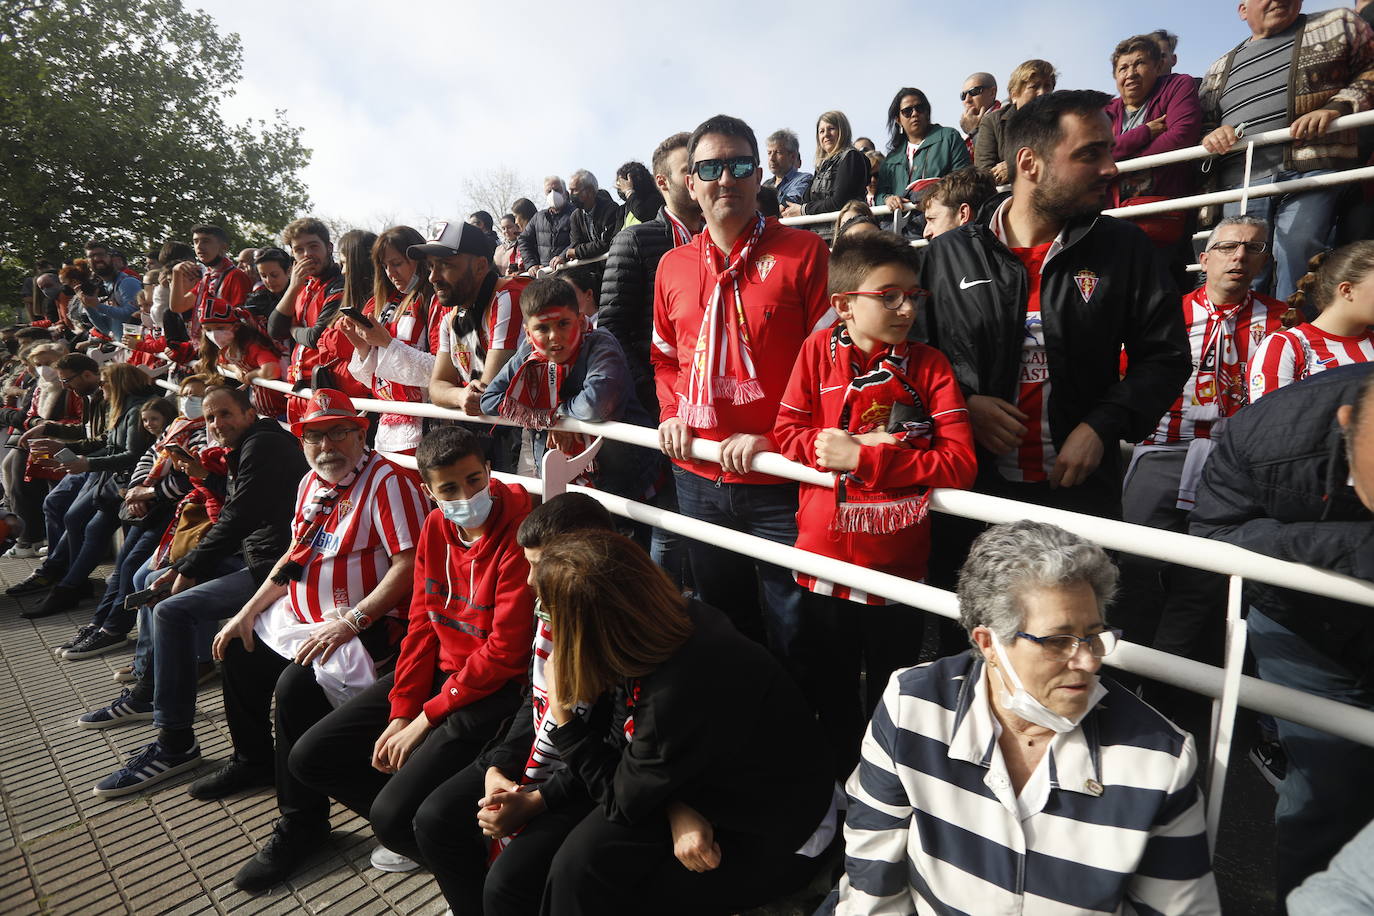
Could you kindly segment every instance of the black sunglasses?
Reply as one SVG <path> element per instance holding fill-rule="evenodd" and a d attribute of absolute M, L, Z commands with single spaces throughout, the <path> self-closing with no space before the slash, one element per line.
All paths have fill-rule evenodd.
<path fill-rule="evenodd" d="M 909 118 L 914 117 L 917 113 L 928 114 L 930 111 L 930 105 L 926 103 L 913 105 L 902 108 L 899 112 L 901 116 Z"/>
<path fill-rule="evenodd" d="M 990 87 L 980 85 L 961 91 L 959 95 L 960 101 L 964 101 L 968 96 L 981 94 Z"/>
<path fill-rule="evenodd" d="M 726 159 L 709 159 L 697 161 L 693 168 L 693 173 L 704 181 L 715 181 L 719 179 L 727 168 L 734 179 L 741 180 L 750 177 L 755 171 L 757 167 L 757 161 L 751 156 L 739 156 Z"/>

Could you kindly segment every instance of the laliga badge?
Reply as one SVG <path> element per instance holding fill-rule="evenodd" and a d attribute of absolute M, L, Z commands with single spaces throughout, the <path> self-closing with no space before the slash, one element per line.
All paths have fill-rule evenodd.
<path fill-rule="evenodd" d="M 1084 787 L 1086 791 L 1096 797 L 1102 796 L 1104 792 L 1104 788 L 1101 783 L 1091 778 L 1085 781 Z"/>
<path fill-rule="evenodd" d="M 1089 302 L 1093 294 L 1099 283 L 1098 275 L 1094 272 L 1089 270 L 1080 270 L 1075 275 L 1074 280 L 1085 302 Z"/>
<path fill-rule="evenodd" d="M 772 254 L 761 256 L 756 262 L 756 268 L 761 282 L 765 280 L 775 265 L 777 260 Z"/>

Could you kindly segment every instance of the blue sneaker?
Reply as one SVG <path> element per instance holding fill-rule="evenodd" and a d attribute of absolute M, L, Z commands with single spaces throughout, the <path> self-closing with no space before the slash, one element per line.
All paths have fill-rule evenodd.
<path fill-rule="evenodd" d="M 137 792 L 198 766 L 201 761 L 201 752 L 197 742 L 186 752 L 176 753 L 165 751 L 157 740 L 139 750 L 123 768 L 106 777 L 95 785 L 92 793 L 98 797 L 117 797 Z"/>
<path fill-rule="evenodd" d="M 78 727 L 90 729 L 101 729 L 113 726 L 140 721 L 151 721 L 154 717 L 154 704 L 149 701 L 144 701 L 134 698 L 130 689 L 126 688 L 110 705 L 85 714 L 78 718 L 77 723 Z"/>

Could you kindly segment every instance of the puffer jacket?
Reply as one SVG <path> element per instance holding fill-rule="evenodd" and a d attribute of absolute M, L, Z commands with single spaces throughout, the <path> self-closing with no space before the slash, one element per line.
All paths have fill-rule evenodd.
<path fill-rule="evenodd" d="M 866 199 L 870 168 L 868 159 L 858 150 L 851 148 L 839 155 L 833 156 L 818 164 L 809 189 L 803 201 L 803 210 L 806 214 L 835 212 L 842 208 L 844 204 L 852 200 L 862 201 Z"/>
<path fill-rule="evenodd" d="M 673 238 L 664 211 L 661 207 L 655 219 L 627 227 L 613 237 L 603 278 L 596 326 L 610 332 L 619 342 L 627 360 L 637 396 L 650 415 L 656 417 L 659 409 L 655 389 L 654 375 L 649 356 L 653 330 L 653 305 L 655 281 L 659 261 L 673 246 Z"/>
<path fill-rule="evenodd" d="M 570 247 L 575 251 L 574 258 L 584 260 L 606 254 L 613 237 L 623 222 L 620 210 L 606 190 L 599 189 L 593 209 L 588 211 L 577 208 L 572 216 L 570 224 Z"/>
<path fill-rule="evenodd" d="M 577 206 L 569 202 L 561 212 L 552 212 L 546 208 L 537 211 L 518 238 L 517 245 L 519 255 L 525 268 L 548 265 L 555 256 L 563 254 L 571 246 L 571 221 Z"/>
<path fill-rule="evenodd" d="M 1354 403 L 1374 372 L 1374 363 L 1363 363 L 1330 370 L 1275 391 L 1233 415 L 1205 465 L 1190 518 L 1190 534 L 1221 540 L 1274 558 L 1313 565 L 1365 580 L 1374 580 L 1374 518 L 1348 483 L 1350 471 L 1336 413 L 1341 405 Z M 1250 581 L 1246 583 L 1246 601 L 1333 659 L 1363 674 L 1374 664 L 1374 609 Z"/>

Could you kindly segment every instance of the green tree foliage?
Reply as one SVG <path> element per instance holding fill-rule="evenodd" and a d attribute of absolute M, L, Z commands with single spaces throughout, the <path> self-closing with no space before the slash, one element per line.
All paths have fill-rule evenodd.
<path fill-rule="evenodd" d="M 0 302 L 13 299 L 18 280 L 40 257 L 56 263 L 78 255 L 86 237 L 104 236 L 133 254 L 175 236 L 189 241 L 189 227 L 202 221 L 223 225 L 238 242 L 264 242 L 310 203 L 300 173 L 311 153 L 300 144 L 300 131 L 276 112 L 272 120 L 227 125 L 219 111 L 219 100 L 231 94 L 241 74 L 242 54 L 238 34 L 220 34 L 209 15 L 184 9 L 180 0 L 0 0 L 0 259 Z"/>

